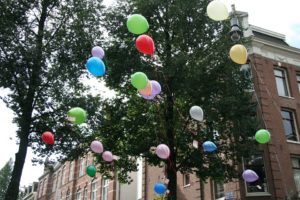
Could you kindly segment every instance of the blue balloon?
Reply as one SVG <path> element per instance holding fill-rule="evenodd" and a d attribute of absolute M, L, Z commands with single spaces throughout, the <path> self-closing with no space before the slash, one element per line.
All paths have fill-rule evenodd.
<path fill-rule="evenodd" d="M 204 145 L 202 145 L 205 152 L 212 152 L 216 150 L 217 148 L 217 147 L 214 143 L 210 141 L 207 141 L 202 144 Z"/>
<path fill-rule="evenodd" d="M 103 76 L 105 73 L 105 65 L 104 63 L 100 58 L 96 57 L 92 57 L 88 59 L 86 65 L 87 70 L 93 75 L 96 76 Z"/>
<path fill-rule="evenodd" d="M 158 183 L 155 183 L 154 187 L 154 191 L 158 194 L 164 194 L 167 190 L 167 188 L 165 184 L 157 182 Z"/>

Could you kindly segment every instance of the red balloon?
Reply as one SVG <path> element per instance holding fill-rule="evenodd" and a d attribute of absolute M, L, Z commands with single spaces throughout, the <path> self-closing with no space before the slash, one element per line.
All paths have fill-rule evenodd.
<path fill-rule="evenodd" d="M 51 132 L 47 131 L 42 134 L 42 138 L 43 142 L 45 142 L 47 144 L 52 144 L 50 145 L 54 144 L 54 136 Z"/>
<path fill-rule="evenodd" d="M 144 35 L 140 35 L 136 40 L 136 48 L 137 48 L 139 52 L 146 54 L 153 55 L 155 50 L 154 42 L 152 38 L 150 36 L 143 34 Z"/>

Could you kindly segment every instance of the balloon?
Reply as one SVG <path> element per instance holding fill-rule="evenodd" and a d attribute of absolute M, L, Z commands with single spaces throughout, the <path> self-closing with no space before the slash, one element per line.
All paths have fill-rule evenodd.
<path fill-rule="evenodd" d="M 79 107 L 75 107 L 75 108 L 70 109 L 67 114 L 69 119 L 76 124 L 80 124 L 85 122 L 87 117 L 87 114 L 85 110 Z"/>
<path fill-rule="evenodd" d="M 132 75 L 131 76 L 131 84 L 136 88 L 139 90 L 140 89 L 145 89 L 143 88 L 147 87 L 148 81 L 148 77 L 142 72 L 137 72 Z"/>
<path fill-rule="evenodd" d="M 244 171 L 242 175 L 243 179 L 247 182 L 253 182 L 259 179 L 258 175 L 252 170 L 248 169 Z"/>
<path fill-rule="evenodd" d="M 99 58 L 97 57 L 92 57 L 88 59 L 86 65 L 87 70 L 93 75 L 96 76 L 103 76 L 105 74 L 105 70 L 106 71 L 104 62 Z"/>
<path fill-rule="evenodd" d="M 193 106 L 189 109 L 191 110 L 189 111 L 192 118 L 199 121 L 203 121 L 203 111 L 201 107 L 197 106 Z"/>
<path fill-rule="evenodd" d="M 141 95 L 147 96 L 151 96 L 152 94 L 152 86 L 149 80 L 147 86 L 143 89 L 138 90 Z"/>
<path fill-rule="evenodd" d="M 245 64 L 247 61 L 247 50 L 244 45 L 239 44 L 235 44 L 237 45 L 232 46 L 230 50 L 230 57 L 232 60 L 233 61 L 238 64 Z"/>
<path fill-rule="evenodd" d="M 161 85 L 155 80 L 150 80 L 152 87 L 152 92 L 154 95 L 158 95 L 161 91 Z"/>
<path fill-rule="evenodd" d="M 93 165 L 89 165 L 86 169 L 86 173 L 89 175 L 87 176 L 94 177 L 96 173 L 96 167 Z"/>
<path fill-rule="evenodd" d="M 93 47 L 91 52 L 93 56 L 93 57 L 97 57 L 101 59 L 103 59 L 104 55 L 105 55 L 104 51 L 101 47 L 97 46 L 96 46 L 94 47 Z"/>
<path fill-rule="evenodd" d="M 99 154 L 103 152 L 103 146 L 101 142 L 100 141 L 96 141 L 96 140 L 92 142 L 90 146 L 91 150 L 96 153 L 100 153 Z"/>
<path fill-rule="evenodd" d="M 142 97 L 147 100 L 152 100 L 157 96 L 153 94 L 153 91 L 152 94 L 150 96 L 146 96 L 141 94 Z"/>
<path fill-rule="evenodd" d="M 108 162 L 114 161 L 113 160 L 113 155 L 110 151 L 107 151 L 103 152 L 102 156 L 103 160 L 107 161 Z"/>
<path fill-rule="evenodd" d="M 164 144 L 161 144 L 156 147 L 156 152 L 157 156 L 161 158 L 162 159 L 167 159 L 170 155 L 170 150 L 168 146 Z"/>
<path fill-rule="evenodd" d="M 165 184 L 158 182 L 156 183 L 155 183 L 154 187 L 154 191 L 158 194 L 164 194 L 167 190 L 167 188 Z"/>
<path fill-rule="evenodd" d="M 54 136 L 51 132 L 47 131 L 43 133 L 42 136 L 42 141 L 47 144 L 53 145 L 54 143 Z"/>
<path fill-rule="evenodd" d="M 155 50 L 154 42 L 152 38 L 150 36 L 146 35 L 140 35 L 136 40 L 136 48 L 137 48 L 139 52 L 150 55 L 153 55 Z"/>
<path fill-rule="evenodd" d="M 127 27 L 130 32 L 136 34 L 142 34 L 148 31 L 149 27 L 149 25 L 145 17 L 139 14 L 132 14 L 134 15 L 130 15 L 127 20 Z"/>
<path fill-rule="evenodd" d="M 216 150 L 217 148 L 217 147 L 214 143 L 210 141 L 207 141 L 202 144 L 202 145 L 205 152 L 212 152 Z"/>
<path fill-rule="evenodd" d="M 261 129 L 257 131 L 255 135 L 255 138 L 258 143 L 264 144 L 270 141 L 270 139 L 271 135 L 270 135 L 269 131 L 268 131 L 264 129 Z"/>
<path fill-rule="evenodd" d="M 221 2 L 218 0 L 214 0 L 209 3 L 207 7 L 207 14 L 209 17 L 210 18 L 216 21 L 226 20 L 229 16 L 228 10 L 225 4 Z"/>

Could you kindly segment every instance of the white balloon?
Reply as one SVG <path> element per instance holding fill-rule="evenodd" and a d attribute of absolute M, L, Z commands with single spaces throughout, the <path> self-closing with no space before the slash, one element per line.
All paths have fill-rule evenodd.
<path fill-rule="evenodd" d="M 192 118 L 199 121 L 203 121 L 203 111 L 201 107 L 197 106 L 192 106 L 190 109 L 190 114 Z"/>
<path fill-rule="evenodd" d="M 210 2 L 207 7 L 207 14 L 209 17 L 210 18 L 216 21 L 219 21 L 227 19 L 229 17 L 229 13 L 227 8 L 225 4 L 218 0 L 214 0 Z"/>

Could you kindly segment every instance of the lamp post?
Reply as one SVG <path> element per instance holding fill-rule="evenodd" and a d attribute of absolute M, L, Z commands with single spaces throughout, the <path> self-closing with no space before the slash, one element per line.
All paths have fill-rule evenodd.
<path fill-rule="evenodd" d="M 238 19 L 236 15 L 235 7 L 234 5 L 230 6 L 232 7 L 232 16 L 230 20 L 231 29 L 229 33 L 230 35 L 231 40 L 234 42 L 238 42 L 240 40 L 242 32 L 239 27 L 239 24 Z"/>

